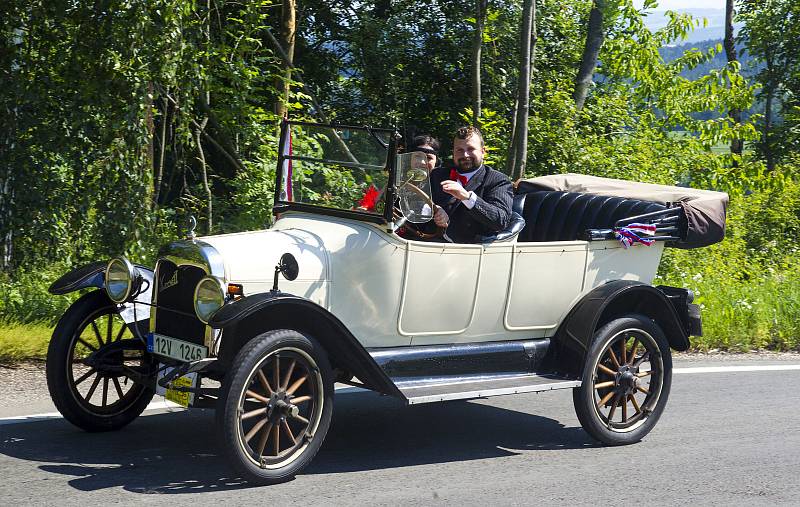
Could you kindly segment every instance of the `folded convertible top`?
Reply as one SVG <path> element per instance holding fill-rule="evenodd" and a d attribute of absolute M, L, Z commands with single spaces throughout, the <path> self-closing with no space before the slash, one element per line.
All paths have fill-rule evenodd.
<path fill-rule="evenodd" d="M 687 221 L 686 237 L 678 241 L 670 242 L 669 246 L 686 249 L 696 248 L 710 245 L 721 241 L 725 234 L 726 212 L 729 198 L 727 193 L 674 186 L 652 184 L 577 174 L 567 173 L 520 180 L 517 184 L 518 193 L 524 193 L 536 190 L 550 190 L 612 196 L 650 201 L 671 207 L 680 206 Z"/>

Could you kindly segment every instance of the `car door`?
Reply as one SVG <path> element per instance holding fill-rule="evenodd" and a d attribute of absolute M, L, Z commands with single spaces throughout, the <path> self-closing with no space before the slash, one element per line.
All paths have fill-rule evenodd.
<path fill-rule="evenodd" d="M 533 242 L 516 244 L 512 263 L 504 325 L 508 331 L 542 331 L 546 335 L 555 330 L 563 316 L 583 291 L 587 254 L 587 241 L 564 241 L 562 242 Z"/>
<path fill-rule="evenodd" d="M 481 272 L 483 247 L 478 245 L 412 242 L 408 242 L 401 303 L 398 321 L 398 332 L 405 336 L 417 336 L 424 335 L 435 336 L 461 334 L 468 329 L 473 319 Z"/>

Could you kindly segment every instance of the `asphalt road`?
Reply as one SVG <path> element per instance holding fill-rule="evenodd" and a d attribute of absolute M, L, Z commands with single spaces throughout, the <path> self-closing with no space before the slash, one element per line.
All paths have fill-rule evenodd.
<path fill-rule="evenodd" d="M 337 396 L 332 428 L 319 455 L 305 472 L 289 483 L 270 487 L 250 487 L 231 477 L 215 446 L 211 411 L 149 411 L 122 431 L 110 434 L 86 434 L 59 419 L 9 424 L 0 420 L 0 505 L 86 505 L 167 503 L 181 505 L 204 503 L 304 505 L 526 505 L 538 504 L 591 505 L 639 504 L 800 505 L 800 369 L 786 371 L 676 373 L 666 412 L 651 434 L 638 444 L 614 448 L 597 446 L 578 425 L 569 391 L 501 397 L 484 400 L 404 407 L 391 399 L 361 392 Z M 763 365 L 764 361 L 713 362 L 677 360 L 675 367 Z"/>

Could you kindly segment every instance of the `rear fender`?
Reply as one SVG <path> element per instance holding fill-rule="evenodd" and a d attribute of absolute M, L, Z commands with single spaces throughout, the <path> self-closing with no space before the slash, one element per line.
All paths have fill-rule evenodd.
<path fill-rule="evenodd" d="M 554 340 L 554 358 L 557 370 L 576 375 L 581 373 L 596 330 L 613 319 L 628 314 L 641 314 L 653 320 L 664 332 L 671 348 L 680 351 L 685 351 L 690 347 L 688 334 L 674 306 L 663 292 L 652 286 L 635 281 L 617 280 L 597 287 L 591 291 L 573 307 L 557 331 Z"/>
<path fill-rule="evenodd" d="M 96 261 L 71 270 L 64 274 L 51 284 L 48 290 L 53 295 L 63 295 L 83 289 L 94 287 L 105 290 L 105 271 L 108 261 Z M 136 322 L 143 323 L 138 326 L 146 330 L 145 321 L 149 321 L 149 306 L 145 306 L 151 304 L 152 288 L 154 274 L 152 270 L 144 266 L 136 264 L 135 266 L 143 277 L 145 288 L 133 301 L 145 305 L 137 305 L 129 303 L 122 305 L 117 305 L 119 314 L 128 325 Z"/>
<path fill-rule="evenodd" d="M 338 318 L 319 305 L 307 299 L 280 292 L 269 292 L 251 295 L 224 306 L 213 315 L 208 324 L 215 329 L 222 329 L 222 341 L 217 355 L 221 364 L 228 368 L 242 346 L 255 336 L 274 329 L 291 329 L 312 337 L 320 343 L 328 354 L 334 368 L 342 369 L 355 376 L 370 389 L 393 396 L 404 397 L 395 385 L 365 349 Z"/>

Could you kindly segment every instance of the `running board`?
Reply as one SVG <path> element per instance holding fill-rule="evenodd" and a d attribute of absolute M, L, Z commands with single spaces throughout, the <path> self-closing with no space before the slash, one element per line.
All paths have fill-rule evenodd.
<path fill-rule="evenodd" d="M 522 393 L 537 392 L 577 387 L 581 386 L 581 381 L 548 374 L 539 375 L 530 373 L 515 375 L 505 375 L 493 377 L 442 377 L 434 379 L 418 380 L 412 380 L 397 382 L 397 387 L 406 398 L 409 405 L 463 399 L 484 398 L 496 396 Z"/>

